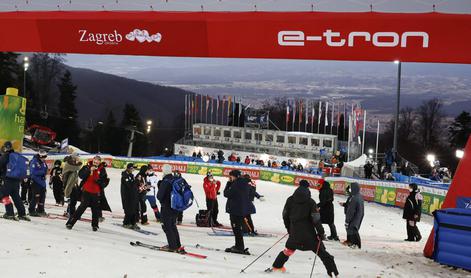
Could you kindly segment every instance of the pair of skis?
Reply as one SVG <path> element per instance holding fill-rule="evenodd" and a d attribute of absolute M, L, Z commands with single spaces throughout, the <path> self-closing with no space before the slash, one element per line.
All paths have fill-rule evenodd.
<path fill-rule="evenodd" d="M 134 242 L 130 242 L 131 245 L 137 247 L 141 247 L 146 248 L 152 250 L 173 253 L 185 256 L 188 256 L 200 259 L 205 259 L 208 257 L 205 255 L 203 255 L 195 253 L 185 251 L 181 252 L 177 252 L 168 248 L 169 247 L 153 245 L 140 242 L 141 241 L 136 241 Z"/>
<path fill-rule="evenodd" d="M 212 232 L 208 232 L 208 235 L 213 236 L 234 236 L 234 233 L 231 231 L 223 229 L 213 228 Z M 245 232 L 244 236 L 249 237 L 277 237 L 277 235 L 271 234 L 261 233 L 253 234 L 255 235 L 247 234 Z"/>

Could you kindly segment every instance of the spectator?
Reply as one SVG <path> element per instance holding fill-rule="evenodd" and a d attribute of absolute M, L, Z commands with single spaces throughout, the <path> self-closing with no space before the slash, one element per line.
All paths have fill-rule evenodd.
<path fill-rule="evenodd" d="M 246 156 L 244 163 L 248 165 L 252 162 L 251 161 L 249 157 L 250 156 Z"/>

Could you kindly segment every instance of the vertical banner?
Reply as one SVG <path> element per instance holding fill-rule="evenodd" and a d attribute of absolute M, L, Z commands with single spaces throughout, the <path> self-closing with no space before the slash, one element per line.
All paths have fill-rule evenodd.
<path fill-rule="evenodd" d="M 319 135 L 320 131 L 321 118 L 322 112 L 322 101 L 319 101 L 318 117 L 318 121 L 317 132 Z"/>
<path fill-rule="evenodd" d="M 293 110 L 292 125 L 292 131 L 296 130 L 295 129 L 295 125 L 296 111 L 296 100 L 294 100 L 293 103 Z"/>
<path fill-rule="evenodd" d="M 0 101 L 0 145 L 4 145 L 5 141 L 9 141 L 12 143 L 13 147 L 16 152 L 22 152 L 24 133 L 25 124 L 26 104 L 26 99 L 18 96 L 18 89 L 14 88 L 7 88 L 5 95 L 1 96 Z"/>

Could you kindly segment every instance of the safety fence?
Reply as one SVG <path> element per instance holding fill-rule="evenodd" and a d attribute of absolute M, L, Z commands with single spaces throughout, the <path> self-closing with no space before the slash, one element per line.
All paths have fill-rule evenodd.
<path fill-rule="evenodd" d="M 178 171 L 182 173 L 204 175 L 209 171 L 215 176 L 229 176 L 229 172 L 235 169 L 239 170 L 244 174 L 248 174 L 252 179 L 272 182 L 287 185 L 298 186 L 301 180 L 306 180 L 310 183 L 311 188 L 318 189 L 318 182 L 322 177 L 319 175 L 262 167 L 245 166 L 198 162 L 158 159 L 118 157 L 107 155 L 101 155 L 104 161 L 111 167 L 119 169 L 124 169 L 128 163 L 132 163 L 138 168 L 144 165 L 150 164 L 157 171 L 162 171 L 162 167 L 165 163 L 171 165 L 174 171 Z M 390 181 L 383 181 L 344 177 L 325 177 L 336 194 L 345 195 L 347 187 L 353 182 L 357 182 L 360 186 L 360 191 L 364 199 L 368 201 L 390 206 L 399 207 L 403 207 L 409 192 L 407 183 Z M 441 208 L 444 199 L 447 193 L 447 189 L 433 186 L 419 185 L 423 198 L 423 204 L 422 209 L 424 213 L 430 214 L 435 210 Z M 63 159 L 66 155 L 50 155 L 47 160 L 48 166 L 51 166 L 56 159 Z M 80 155 L 85 163 L 95 155 Z"/>

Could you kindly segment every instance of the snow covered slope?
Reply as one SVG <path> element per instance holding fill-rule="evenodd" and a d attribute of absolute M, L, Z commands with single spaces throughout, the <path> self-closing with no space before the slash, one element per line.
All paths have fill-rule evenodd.
<path fill-rule="evenodd" d="M 240 270 L 253 260 L 256 256 L 243 256 L 193 248 L 197 244 L 217 248 L 231 247 L 235 240 L 231 237 L 216 237 L 207 235 L 211 230 L 207 228 L 198 228 L 188 225 L 179 227 L 181 238 L 187 250 L 207 255 L 208 259 L 204 260 L 130 246 L 128 242 L 137 240 L 161 245 L 165 244 L 166 239 L 160 225 L 154 222 L 144 228 L 159 234 L 155 236 L 148 236 L 113 225 L 122 221 L 119 217 L 123 215 L 119 190 L 120 170 L 108 169 L 112 180 L 106 192 L 114 214 L 105 213 L 106 221 L 100 224 L 99 232 L 93 232 L 89 222 L 78 221 L 73 230 L 65 229 L 65 220 L 58 219 L 34 218 L 32 222 L 14 222 L 0 219 L 0 261 L 1 277 L 65 277 L 69 278 L 98 277 L 124 277 L 126 273 L 128 278 L 153 277 L 221 277 L 222 273 L 225 278 L 234 277 L 267 277 L 263 270 L 271 265 L 275 257 L 283 248 L 285 240 L 270 251 L 243 274 L 239 274 Z M 401 217 L 402 210 L 385 207 L 375 204 L 366 203 L 365 208 L 366 215 L 360 232 L 363 240 L 363 250 L 352 250 L 334 242 L 326 242 L 327 250 L 334 256 L 342 277 L 471 277 L 471 273 L 442 266 L 422 257 L 423 242 L 417 243 L 404 242 L 405 234 L 405 224 Z M 284 230 L 281 215 L 282 208 L 287 197 L 294 191 L 294 187 L 280 185 L 268 182 L 257 181 L 259 193 L 266 196 L 266 202 L 256 201 L 257 214 L 253 217 L 257 231 L 284 235 Z M 297 252 L 286 265 L 288 272 L 281 277 L 308 277 L 314 255 L 309 252 Z M 277 238 L 252 238 L 245 238 L 246 245 L 254 255 L 259 255 L 275 242 Z M 192 186 L 200 206 L 204 206 L 204 195 L 202 187 L 203 176 L 183 174 Z M 344 200 L 344 196 L 336 196 L 336 210 L 335 222 L 341 238 L 345 238 L 343 210 L 337 203 Z M 432 218 L 425 215 L 419 227 L 425 239 L 432 227 Z M 184 224 L 193 223 L 198 209 L 195 205 L 185 212 Z M 224 212 L 225 198 L 219 195 L 220 207 L 220 222 L 229 225 L 229 218 Z M 317 259 L 314 277 L 326 277 L 325 270 L 320 260 Z M 49 205 L 45 209 L 50 213 L 62 213 L 64 209 Z M 47 203 L 54 204 L 52 191 L 48 190 Z M 314 198 L 318 201 L 318 192 L 312 191 Z M 90 210 L 83 217 L 90 218 Z M 4 213 L 4 208 L 1 204 L 0 213 Z M 218 178 L 225 184 L 226 178 Z M 150 221 L 154 219 L 150 214 Z"/>

